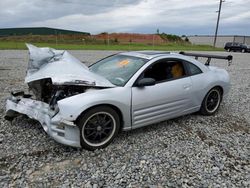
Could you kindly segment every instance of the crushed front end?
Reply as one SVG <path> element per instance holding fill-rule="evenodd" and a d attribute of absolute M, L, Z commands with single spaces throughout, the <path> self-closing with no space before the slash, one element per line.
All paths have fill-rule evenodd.
<path fill-rule="evenodd" d="M 16 93 L 12 93 L 10 98 L 6 102 L 6 112 L 5 119 L 10 120 L 22 114 L 26 115 L 30 118 L 39 121 L 43 128 L 46 133 L 59 143 L 75 147 L 80 147 L 80 141 L 79 130 L 75 123 L 64 119 L 60 115 L 57 108 L 52 108 L 49 104 L 41 101 L 35 100 L 30 98 L 30 95 L 27 95 L 22 92 L 18 92 Z"/>
<path fill-rule="evenodd" d="M 47 48 L 38 48 L 29 44 L 27 46 L 29 50 L 29 60 L 27 74 L 24 81 L 29 85 L 30 94 L 26 94 L 22 91 L 16 92 L 12 92 L 10 97 L 6 102 L 6 112 L 5 119 L 12 120 L 16 117 L 22 114 L 27 115 L 27 116 L 40 122 L 46 132 L 54 139 L 58 142 L 67 145 L 75 147 L 80 147 L 80 136 L 79 129 L 75 122 L 66 120 L 60 113 L 60 109 L 58 108 L 57 101 L 86 92 L 89 89 L 97 89 L 113 87 L 115 86 L 104 78 L 89 71 L 88 67 L 68 53 L 69 52 Z"/>

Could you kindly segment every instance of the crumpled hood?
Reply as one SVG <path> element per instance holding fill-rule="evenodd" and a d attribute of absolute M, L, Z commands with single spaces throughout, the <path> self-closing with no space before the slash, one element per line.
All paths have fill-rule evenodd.
<path fill-rule="evenodd" d="M 53 84 L 58 85 L 81 85 L 101 87 L 116 87 L 105 78 L 101 76 L 91 72 L 86 65 L 85 65 L 66 51 L 62 50 L 57 50 L 50 48 L 39 48 L 35 46 L 30 44 L 26 44 L 29 50 L 29 57 L 30 55 L 27 73 L 25 80 L 26 84 L 34 81 L 43 79 L 47 78 L 51 78 Z"/>

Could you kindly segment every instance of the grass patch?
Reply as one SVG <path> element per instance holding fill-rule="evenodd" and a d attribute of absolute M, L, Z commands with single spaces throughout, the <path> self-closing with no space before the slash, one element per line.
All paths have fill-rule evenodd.
<path fill-rule="evenodd" d="M 195 51 L 223 51 L 223 49 L 221 48 L 215 48 L 211 46 L 205 45 L 179 44 L 181 43 L 170 43 L 162 45 L 158 45 L 152 46 L 154 45 L 138 44 L 114 44 L 110 45 L 100 44 L 67 44 L 59 43 L 61 44 L 49 43 L 31 43 L 39 47 L 49 47 L 57 49 L 74 50 L 120 50 L 125 51 L 130 50 L 128 51 L 141 50 L 152 50 L 173 51 L 179 51 L 183 50 L 188 51 L 190 50 Z M 23 50 L 27 49 L 24 42 L 1 41 L 0 41 L 0 50 L 13 49 L 18 49 Z"/>

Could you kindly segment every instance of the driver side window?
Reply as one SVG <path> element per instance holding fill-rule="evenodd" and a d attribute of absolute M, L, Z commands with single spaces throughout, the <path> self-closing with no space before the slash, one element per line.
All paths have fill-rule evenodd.
<path fill-rule="evenodd" d="M 159 61 L 147 68 L 143 74 L 143 77 L 146 78 L 152 78 L 156 80 L 156 83 L 181 78 L 187 75 L 184 68 L 183 64 L 181 60 L 177 60 L 173 59 L 174 60 L 165 59 Z"/>

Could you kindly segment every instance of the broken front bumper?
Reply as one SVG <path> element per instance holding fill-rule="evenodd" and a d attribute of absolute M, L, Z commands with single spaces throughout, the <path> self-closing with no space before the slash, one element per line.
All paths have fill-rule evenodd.
<path fill-rule="evenodd" d="M 80 135 L 78 126 L 75 125 L 74 122 L 68 121 L 64 119 L 60 116 L 60 112 L 56 113 L 55 111 L 51 110 L 48 104 L 40 101 L 35 100 L 28 98 L 24 98 L 21 96 L 12 96 L 6 101 L 6 113 L 5 117 L 7 120 L 11 120 L 21 114 L 24 114 L 33 119 L 38 120 L 41 124 L 45 132 L 49 135 L 55 140 L 60 143 L 63 144 L 75 147 L 80 147 Z"/>

